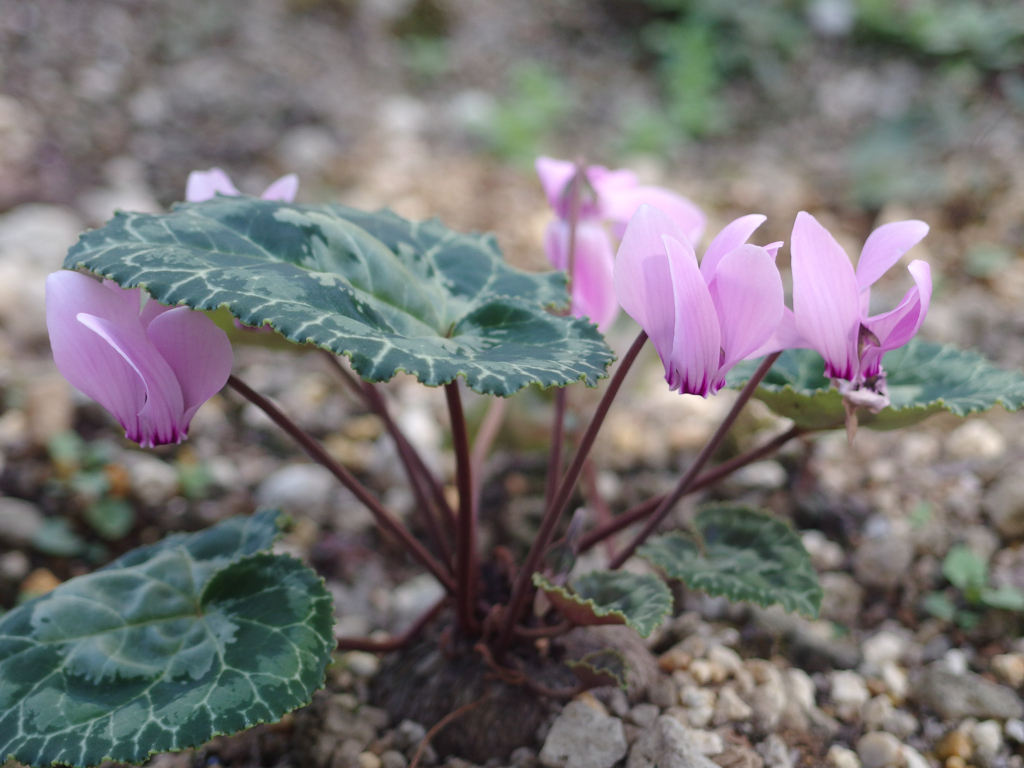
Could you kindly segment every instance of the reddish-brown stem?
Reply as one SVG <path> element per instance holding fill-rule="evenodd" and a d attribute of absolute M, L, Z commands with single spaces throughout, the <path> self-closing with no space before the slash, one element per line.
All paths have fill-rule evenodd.
<path fill-rule="evenodd" d="M 572 462 L 567 470 L 551 503 L 547 507 L 540 528 L 514 583 L 508 608 L 503 618 L 503 625 L 495 646 L 500 654 L 507 649 L 513 637 L 514 628 L 528 601 L 532 586 L 532 577 L 549 545 L 561 515 L 571 497 L 585 460 L 591 449 L 611 405 L 629 370 L 647 339 L 647 333 L 641 331 L 615 371 L 587 429 L 580 441 Z"/>
<path fill-rule="evenodd" d="M 442 533 L 431 503 L 431 497 L 436 505 L 439 496 L 445 507 L 437 507 L 450 510 L 434 477 L 426 467 L 418 453 L 398 427 L 389 412 L 386 401 L 376 387 L 368 382 L 359 381 L 342 366 L 336 355 L 325 351 L 324 355 L 353 393 L 365 401 L 372 411 L 380 417 L 393 441 L 404 466 L 417 501 L 417 506 L 425 528 L 441 558 L 447 563 L 451 562 L 452 555 L 449 539 Z"/>
<path fill-rule="evenodd" d="M 794 426 L 763 445 L 731 459 L 698 476 L 689 487 L 688 494 L 712 485 L 733 472 L 774 452 L 786 443 L 804 432 L 801 428 Z M 649 499 L 624 512 L 608 522 L 596 528 L 581 538 L 579 551 L 584 552 L 630 525 L 643 519 L 661 504 L 666 496 L 660 495 Z"/>
<path fill-rule="evenodd" d="M 435 576 L 450 593 L 455 592 L 455 584 L 449 572 L 430 553 L 369 491 L 350 471 L 334 459 L 320 443 L 286 415 L 271 401 L 253 390 L 232 374 L 227 383 L 241 395 L 265 412 L 269 418 L 298 443 L 313 460 L 327 469 L 366 506 L 381 527 L 400 541 L 412 557 Z"/>
<path fill-rule="evenodd" d="M 444 386 L 450 417 L 453 443 L 456 459 L 456 477 L 459 496 L 459 508 L 457 521 L 456 552 L 456 611 L 459 627 L 465 636 L 470 636 L 480 628 L 474 610 L 477 574 L 476 551 L 476 512 L 474 501 L 468 434 L 457 379 Z"/>
<path fill-rule="evenodd" d="M 534 627 L 523 627 L 518 625 L 514 627 L 514 632 L 517 637 L 523 639 L 538 639 L 559 636 L 569 631 L 573 625 L 567 620 L 563 620 L 557 624 L 548 626 Z"/>
<path fill-rule="evenodd" d="M 555 393 L 550 450 L 545 487 L 545 509 L 550 505 L 556 491 L 562 468 L 562 455 L 564 435 L 564 425 L 567 394 L 566 387 L 561 387 Z"/>
<path fill-rule="evenodd" d="M 376 641 L 369 638 L 337 638 L 337 649 L 342 651 L 355 650 L 379 653 L 385 653 L 397 650 L 407 645 L 433 620 L 448 603 L 450 598 L 446 595 L 421 616 L 400 635 L 384 640 Z"/>
<path fill-rule="evenodd" d="M 455 720 L 471 711 L 482 703 L 490 693 L 486 691 L 481 697 L 474 701 L 462 706 L 448 714 L 435 724 L 425 735 L 414 755 L 409 765 L 409 768 L 418 768 L 424 752 L 426 748 L 438 733 Z"/>
<path fill-rule="evenodd" d="M 474 439 L 470 459 L 473 484 L 474 507 L 478 509 L 484 468 L 488 456 L 500 430 L 507 405 L 507 399 L 502 397 L 494 397 L 489 404 L 487 410 Z"/>
<path fill-rule="evenodd" d="M 742 409 L 781 353 L 777 352 L 766 357 L 759 366 L 739 394 L 730 411 L 698 455 L 693 463 L 677 484 L 674 490 L 667 495 L 650 516 L 641 530 L 609 563 L 609 569 L 615 569 L 621 566 L 658 526 L 683 495 L 687 493 L 698 474 L 725 438 Z"/>

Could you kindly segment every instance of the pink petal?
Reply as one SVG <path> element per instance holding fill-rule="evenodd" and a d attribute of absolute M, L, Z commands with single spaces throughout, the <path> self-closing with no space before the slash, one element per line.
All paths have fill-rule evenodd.
<path fill-rule="evenodd" d="M 755 230 L 768 218 L 764 215 L 752 214 L 734 220 L 719 232 L 708 247 L 701 261 L 700 270 L 706 281 L 710 283 L 720 260 L 727 254 L 746 243 Z"/>
<path fill-rule="evenodd" d="M 80 312 L 77 317 L 80 323 L 104 340 L 127 361 L 140 377 L 145 388 L 146 400 L 144 407 L 138 412 L 137 431 L 127 430 L 127 437 L 145 447 L 180 442 L 185 436 L 178 426 L 183 408 L 182 392 L 174 375 L 167 363 L 146 336 L 137 318 L 133 325 L 119 324 L 108 319 Z"/>
<path fill-rule="evenodd" d="M 147 332 L 149 339 L 172 370 L 181 390 L 183 402 L 183 413 L 178 423 L 179 430 L 184 435 L 196 410 L 226 384 L 232 368 L 232 348 L 226 333 L 204 314 L 186 307 L 178 307 L 158 316 L 149 326 Z"/>
<path fill-rule="evenodd" d="M 138 414 L 145 405 L 145 385 L 136 370 L 108 343 L 76 320 L 79 313 L 106 317 L 116 323 L 135 324 L 142 330 L 137 311 L 131 311 L 123 299 L 97 281 L 77 272 L 61 271 L 48 276 L 46 282 L 46 322 L 55 362 L 62 375 L 74 386 L 106 408 L 126 430 L 133 434 L 138 433 Z"/>
<path fill-rule="evenodd" d="M 857 340 L 861 315 L 857 283 L 853 268 L 846 254 L 827 230 L 809 213 L 799 212 L 794 225 L 791 243 L 794 311 L 797 331 L 826 359 L 826 376 L 853 380 L 858 370 Z"/>
<path fill-rule="evenodd" d="M 261 196 L 262 199 L 286 202 L 293 202 L 297 193 L 299 184 L 299 179 L 297 175 L 293 173 L 281 177 L 268 186 Z"/>
<path fill-rule="evenodd" d="M 782 241 L 776 241 L 763 246 L 766 251 L 773 260 L 777 259 L 778 250 L 783 246 L 784 242 Z"/>
<path fill-rule="evenodd" d="M 813 349 L 813 345 L 798 332 L 793 311 L 787 307 L 783 307 L 781 320 L 775 331 L 763 345 L 748 355 L 745 359 L 750 359 L 785 350 L 802 348 Z"/>
<path fill-rule="evenodd" d="M 762 248 L 747 243 L 734 249 L 721 258 L 709 288 L 721 329 L 721 346 L 723 353 L 720 377 L 734 365 L 765 344 L 776 330 L 783 318 L 784 292 L 780 274 L 771 256 Z"/>
<path fill-rule="evenodd" d="M 868 238 L 862 250 L 856 270 L 858 286 L 861 290 L 868 288 L 896 263 L 907 251 L 923 239 L 929 231 L 929 225 L 917 219 L 886 224 L 874 230 Z"/>
<path fill-rule="evenodd" d="M 663 233 L 685 242 L 681 231 L 664 213 L 650 206 L 641 206 L 631 220 L 625 231 L 615 259 L 613 277 L 616 298 L 624 311 L 634 319 L 648 335 L 659 354 L 665 367 L 669 372 L 675 329 L 675 295 L 672 282 L 672 275 L 662 238 Z"/>
<path fill-rule="evenodd" d="M 603 215 L 612 223 L 612 233 L 617 237 L 622 237 L 627 224 L 639 207 L 645 204 L 650 205 L 663 211 L 672 219 L 688 241 L 692 243 L 698 242 L 705 228 L 706 219 L 702 211 L 688 199 L 666 189 L 652 186 L 598 191 Z"/>
<path fill-rule="evenodd" d="M 568 210 L 564 193 L 567 186 L 576 172 L 577 165 L 573 162 L 559 160 L 541 155 L 535 162 L 535 168 L 550 206 L 560 218 L 568 218 Z"/>
<path fill-rule="evenodd" d="M 932 289 L 931 271 L 928 263 L 921 260 L 915 260 L 907 267 L 917 284 L 907 292 L 897 307 L 889 312 L 865 319 L 864 325 L 879 341 L 879 346 L 868 348 L 862 357 L 863 375 L 870 377 L 878 374 L 881 359 L 885 352 L 901 347 L 910 341 L 920 328 L 928 311 Z"/>
<path fill-rule="evenodd" d="M 606 196 L 611 196 L 635 189 L 640 186 L 636 173 L 627 169 L 610 170 L 603 166 L 596 165 L 587 167 L 586 174 L 589 182 L 599 197 Z"/>
<path fill-rule="evenodd" d="M 719 322 L 709 290 L 700 273 L 695 254 L 687 242 L 665 235 L 663 239 L 671 272 L 671 283 L 675 296 L 675 322 L 672 355 L 666 377 L 671 388 L 679 390 L 681 394 L 696 394 L 704 397 L 718 390 L 716 384 L 721 356 L 721 334 Z"/>
<path fill-rule="evenodd" d="M 614 255 L 607 233 L 600 222 L 586 218 L 577 225 L 576 254 L 573 265 L 571 313 L 577 317 L 587 317 L 604 332 L 618 315 L 619 307 L 614 291 L 613 280 Z M 544 241 L 545 251 L 549 260 L 556 269 L 569 270 L 568 254 L 570 229 L 569 222 L 555 219 L 547 228 Z"/>
<path fill-rule="evenodd" d="M 235 187 L 226 173 L 217 166 L 206 171 L 192 171 L 189 175 L 186 187 L 186 202 L 200 202 L 213 199 L 217 193 L 228 196 L 237 196 L 241 194 Z"/>

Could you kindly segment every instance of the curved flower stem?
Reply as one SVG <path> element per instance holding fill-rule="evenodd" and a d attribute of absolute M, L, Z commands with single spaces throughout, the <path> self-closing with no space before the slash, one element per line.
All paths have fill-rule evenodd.
<path fill-rule="evenodd" d="M 464 635 L 469 636 L 480 629 L 474 611 L 477 574 L 476 549 L 476 509 L 474 501 L 472 473 L 467 429 L 457 379 L 444 385 L 451 423 L 452 436 L 456 459 L 456 471 L 459 496 L 459 506 L 456 545 L 456 611 L 459 626 Z"/>
<path fill-rule="evenodd" d="M 456 585 L 450 573 L 430 553 L 369 491 L 352 473 L 332 457 L 322 445 L 285 414 L 270 400 L 256 392 L 232 374 L 227 383 L 241 395 L 265 412 L 268 417 L 298 443 L 313 460 L 326 468 L 367 507 L 379 525 L 398 539 L 405 547 L 411 556 L 439 580 L 449 593 L 454 593 Z"/>
<path fill-rule="evenodd" d="M 358 380 L 343 367 L 335 355 L 324 350 L 325 356 L 354 394 L 364 400 L 373 412 L 381 418 L 395 445 L 417 499 L 417 506 L 428 534 L 441 558 L 451 564 L 452 554 L 449 538 L 441 531 L 431 502 L 450 516 L 449 534 L 454 533 L 454 517 L 439 485 L 419 454 L 401 431 L 391 416 L 384 398 L 379 390 L 371 383 Z"/>
<path fill-rule="evenodd" d="M 795 426 L 760 446 L 727 461 L 702 474 L 693 481 L 686 493 L 691 493 L 714 484 L 731 473 L 772 453 L 791 440 L 807 431 Z M 664 501 L 666 495 L 661 495 L 649 499 L 624 512 L 605 524 L 593 530 L 581 538 L 579 549 L 581 553 L 612 536 L 628 526 L 645 518 Z"/>
<path fill-rule="evenodd" d="M 494 397 L 491 401 L 474 439 L 471 453 L 470 462 L 472 470 L 474 507 L 478 508 L 483 477 L 483 470 L 488 456 L 501 427 L 508 401 L 505 397 Z"/>
<path fill-rule="evenodd" d="M 400 635 L 383 640 L 378 641 L 367 638 L 337 638 L 337 649 L 342 651 L 356 650 L 379 653 L 384 653 L 398 650 L 412 641 L 440 612 L 448 603 L 450 598 L 446 595 L 422 615 Z"/>
<path fill-rule="evenodd" d="M 766 357 L 759 366 L 739 394 L 730 411 L 698 455 L 694 462 L 677 484 L 674 490 L 664 497 L 662 501 L 650 516 L 642 529 L 609 563 L 609 569 L 614 570 L 621 566 L 658 526 L 679 500 L 690 490 L 697 475 L 725 438 L 742 409 L 781 353 L 777 352 Z"/>
<path fill-rule="evenodd" d="M 523 564 L 517 574 L 510 598 L 508 610 L 504 613 L 502 629 L 496 641 L 495 648 L 500 655 L 512 642 L 514 629 L 531 593 L 532 577 L 549 545 L 563 511 L 570 499 L 583 466 L 612 403 L 628 372 L 648 337 L 642 329 L 617 368 L 578 446 L 572 462 L 564 475 L 551 503 L 547 507 L 540 528 Z"/>
<path fill-rule="evenodd" d="M 564 423 L 567 395 L 566 386 L 556 390 L 548 469 L 545 486 L 545 508 L 549 506 L 555 493 L 561 475 L 564 434 Z M 585 166 L 581 158 L 576 164 L 576 170 L 569 185 L 569 228 L 566 288 L 570 298 L 568 313 L 572 313 L 572 300 L 578 223 L 579 219 L 582 185 L 585 178 Z"/>

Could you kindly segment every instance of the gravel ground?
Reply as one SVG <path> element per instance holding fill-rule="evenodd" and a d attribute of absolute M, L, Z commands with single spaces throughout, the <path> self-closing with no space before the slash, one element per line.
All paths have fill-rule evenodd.
<path fill-rule="evenodd" d="M 654 97 L 650 79 L 617 36 L 611 3 L 438 4 L 448 20 L 453 71 L 441 84 L 412 88 L 392 29 L 403 3 L 258 1 L 237 17 L 230 3 L 11 2 L 0 8 L 5 55 L 0 83 L 0 422 L 0 605 L 8 607 L 172 530 L 193 530 L 263 504 L 293 511 L 297 523 L 282 545 L 320 570 L 336 600 L 339 634 L 401 631 L 440 588 L 376 535 L 368 515 L 318 467 L 312 466 L 253 408 L 226 391 L 199 410 L 187 444 L 145 452 L 125 442 L 103 410 L 71 390 L 52 366 L 44 332 L 42 283 L 81 230 L 101 223 L 115 207 L 153 211 L 181 197 L 186 171 L 218 163 L 232 170 L 243 189 L 256 190 L 282 171 L 300 172 L 303 199 L 390 206 L 412 218 L 438 214 L 453 227 L 493 229 L 512 262 L 543 269 L 539 240 L 549 214 L 533 177 L 481 154 L 465 119 L 472 96 L 499 92 L 509 65 L 528 54 L 566 69 L 583 105 L 578 121 L 564 131 L 563 156 L 583 150 L 602 158 L 622 106 Z M 964 421 L 940 416 L 900 433 L 829 434 L 796 442 L 677 510 L 684 521 L 701 499 L 736 499 L 770 510 L 799 529 L 827 594 L 817 622 L 680 591 L 676 616 L 648 642 L 662 673 L 637 702 L 604 690 L 552 708 L 534 742 L 488 765 L 594 768 L 666 766 L 1004 767 L 1024 765 L 1024 645 L 1019 612 L 979 610 L 976 623 L 936 619 L 923 605 L 935 593 L 970 609 L 941 572 L 948 551 L 961 544 L 988 564 L 991 585 L 1024 588 L 1024 436 L 1018 415 L 996 411 Z M 872 226 L 910 216 L 930 222 L 933 231 L 913 255 L 930 259 L 939 287 L 923 334 L 979 349 L 1004 367 L 1024 366 L 1024 130 L 991 82 L 956 95 L 960 123 L 933 155 L 936 193 L 878 207 L 853 203 L 846 147 L 879 111 L 938 98 L 939 74 L 909 58 L 860 59 L 827 40 L 804 62 L 764 119 L 748 85 L 729 86 L 742 126 L 731 137 L 681 147 L 669 161 L 632 161 L 646 178 L 689 194 L 710 213 L 711 231 L 742 212 L 768 213 L 762 242 L 786 238 L 796 210 L 812 210 L 854 254 Z M 430 723 L 397 722 L 367 701 L 379 658 L 356 652 L 340 655 L 311 707 L 197 751 L 153 758 L 158 766 L 270 765 L 406 768 Z M 655 357 L 646 357 L 610 417 L 594 455 L 600 493 L 614 512 L 671 485 L 727 407 L 729 393 L 708 401 L 668 393 Z M 239 348 L 235 374 L 278 402 L 404 516 L 413 500 L 380 424 L 345 394 L 317 355 Z M 544 458 L 537 447 L 551 404 L 530 391 L 514 399 L 485 484 L 482 536 L 522 546 L 540 517 Z M 399 378 L 387 386 L 402 426 L 451 481 L 443 396 Z M 769 437 L 786 426 L 755 402 L 737 426 L 732 452 Z M 894 271 L 877 293 L 893 305 L 910 282 Z M 128 524 L 90 512 L 99 498 L 118 501 Z M 609 338 L 621 353 L 634 333 L 624 319 Z M 594 392 L 573 391 L 570 405 L 582 414 L 595 404 Z M 461 768 L 465 762 L 426 750 L 422 762 Z M 486 403 L 468 396 L 471 418 L 479 418 Z"/>

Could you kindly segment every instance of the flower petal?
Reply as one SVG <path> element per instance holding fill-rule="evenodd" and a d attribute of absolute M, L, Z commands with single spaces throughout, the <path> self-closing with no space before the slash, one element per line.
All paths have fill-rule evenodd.
<path fill-rule="evenodd" d="M 921 260 L 915 260 L 907 267 L 915 281 L 915 286 L 908 291 L 896 308 L 888 312 L 866 319 L 863 324 L 879 340 L 879 346 L 868 347 L 862 356 L 862 369 L 865 377 L 877 376 L 882 357 L 886 352 L 904 346 L 920 329 L 929 308 L 932 289 L 931 273 L 929 264 Z"/>
<path fill-rule="evenodd" d="M 661 211 L 650 206 L 641 206 L 631 220 L 625 231 L 615 259 L 613 277 L 616 298 L 624 311 L 632 317 L 645 331 L 661 357 L 667 371 L 669 371 L 675 330 L 675 296 L 672 284 L 672 276 L 662 236 L 667 234 L 677 239 L 685 239 L 678 227 Z"/>
<path fill-rule="evenodd" d="M 145 385 L 136 370 L 108 343 L 76 320 L 79 313 L 108 317 L 116 323 L 137 323 L 142 331 L 137 312 L 132 313 L 123 299 L 97 281 L 77 272 L 61 271 L 48 276 L 46 282 L 46 322 L 55 363 L 63 376 L 74 386 L 106 408 L 128 432 L 138 432 L 138 414 L 145 405 Z"/>
<path fill-rule="evenodd" d="M 929 227 L 925 222 L 917 220 L 908 220 L 883 225 L 872 232 L 865 243 L 858 261 L 856 272 L 858 287 L 862 290 L 868 288 L 896 263 L 907 251 L 923 239 L 929 231 Z"/>
<path fill-rule="evenodd" d="M 230 376 L 232 364 L 232 348 L 226 333 L 204 314 L 186 307 L 178 307 L 160 315 L 152 321 L 147 330 L 148 337 L 175 375 L 182 394 L 183 412 L 178 424 L 179 431 L 184 435 L 196 410 L 211 397 L 223 388 Z"/>
<path fill-rule="evenodd" d="M 550 206 L 560 218 L 568 218 L 568 209 L 564 194 L 567 186 L 576 172 L 577 165 L 570 161 L 559 160 L 541 155 L 535 162 L 535 168 Z"/>
<path fill-rule="evenodd" d="M 217 193 L 228 196 L 237 196 L 241 194 L 235 187 L 226 173 L 217 166 L 206 171 L 192 171 L 189 175 L 186 186 L 186 202 L 201 202 L 214 198 Z"/>
<path fill-rule="evenodd" d="M 622 237 L 627 224 L 641 205 L 647 204 L 659 209 L 669 216 L 690 243 L 696 243 L 703 233 L 706 223 L 706 218 L 701 209 L 688 199 L 667 189 L 651 186 L 640 186 L 633 188 L 619 188 L 607 187 L 598 191 L 602 215 L 611 222 L 613 234 L 618 238 Z"/>
<path fill-rule="evenodd" d="M 608 235 L 601 222 L 586 218 L 578 223 L 576 237 L 576 253 L 573 265 L 571 314 L 577 317 L 588 317 L 603 333 L 618 316 L 619 305 L 615 296 L 613 280 L 614 256 Z M 544 245 L 549 260 L 555 268 L 568 271 L 569 266 L 568 254 L 570 230 L 570 224 L 563 220 L 554 220 L 546 230 Z"/>
<path fill-rule="evenodd" d="M 293 202 L 297 193 L 299 184 L 299 179 L 296 174 L 292 173 L 281 177 L 268 186 L 261 196 L 262 199 L 286 202 Z"/>
<path fill-rule="evenodd" d="M 80 312 L 77 316 L 78 321 L 108 343 L 139 375 L 145 388 L 146 400 L 144 407 L 138 412 L 137 432 L 128 428 L 127 437 L 145 447 L 178 442 L 186 436 L 178 427 L 183 408 L 182 392 L 175 376 L 167 363 L 147 337 L 137 318 L 134 325 L 119 324 L 108 319 Z"/>
<path fill-rule="evenodd" d="M 681 394 L 696 394 L 704 397 L 717 391 L 716 385 L 721 357 L 721 331 L 715 307 L 707 286 L 700 272 L 694 252 L 687 242 L 665 235 L 663 239 L 670 267 L 675 303 L 675 322 L 672 354 L 666 377 L 672 389 L 678 389 Z"/>
<path fill-rule="evenodd" d="M 858 374 L 857 340 L 860 324 L 860 302 L 854 270 L 846 254 L 827 230 L 809 213 L 799 212 L 794 225 L 791 243 L 794 311 L 797 331 L 826 359 L 826 376 L 851 380 Z"/>
<path fill-rule="evenodd" d="M 706 282 L 710 283 L 719 262 L 727 254 L 746 243 L 755 230 L 768 218 L 764 215 L 756 214 L 751 214 L 739 218 L 731 222 L 719 232 L 708 247 L 701 261 L 700 268 Z"/>
<path fill-rule="evenodd" d="M 793 311 L 787 307 L 783 307 L 781 320 L 775 331 L 761 347 L 747 355 L 746 360 L 789 349 L 814 349 L 813 345 L 798 332 Z"/>
<path fill-rule="evenodd" d="M 714 276 L 708 287 L 716 310 L 721 331 L 721 347 L 723 351 L 720 373 L 721 377 L 734 365 L 765 344 L 777 329 L 782 319 L 784 306 L 784 292 L 780 274 L 771 256 L 763 248 L 745 243 L 734 249 L 720 259 Z"/>
<path fill-rule="evenodd" d="M 766 251 L 773 260 L 777 259 L 778 250 L 784 245 L 784 241 L 776 241 L 763 246 Z"/>

